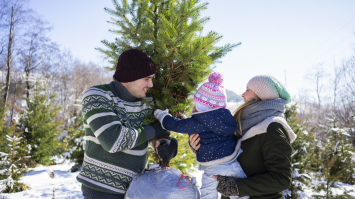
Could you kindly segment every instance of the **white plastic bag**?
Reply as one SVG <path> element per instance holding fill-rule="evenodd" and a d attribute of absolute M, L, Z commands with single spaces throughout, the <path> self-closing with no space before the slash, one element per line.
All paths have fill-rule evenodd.
<path fill-rule="evenodd" d="M 200 194 L 198 188 L 195 186 L 196 182 L 196 178 L 194 177 L 190 179 L 179 171 L 173 168 L 167 169 L 162 168 L 158 165 L 151 165 L 149 169 L 141 174 L 135 176 L 129 187 L 125 196 L 125 199 L 179 199 L 183 198 L 196 199 L 200 199 Z"/>

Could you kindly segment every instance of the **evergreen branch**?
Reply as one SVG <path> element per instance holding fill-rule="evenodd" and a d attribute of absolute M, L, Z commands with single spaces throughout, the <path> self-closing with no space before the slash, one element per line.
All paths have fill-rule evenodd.
<path fill-rule="evenodd" d="M 223 37 L 221 36 L 220 36 L 216 38 L 212 41 L 208 43 L 206 44 L 208 45 L 203 46 L 200 50 L 196 52 L 187 59 L 188 60 L 192 60 L 190 59 L 198 54 L 208 46 L 215 42 L 221 38 Z M 188 62 L 192 62 L 190 61 L 184 61 L 180 63 L 176 68 L 177 69 Z"/>
<path fill-rule="evenodd" d="M 171 68 L 170 73 L 168 77 L 167 82 L 165 88 L 168 88 L 169 83 L 171 79 L 172 74 L 174 71 L 174 59 L 177 45 L 179 41 L 178 39 L 181 35 L 183 31 L 183 25 L 184 17 L 184 13 L 185 9 L 183 9 L 183 11 L 181 15 L 180 30 L 180 31 L 177 37 L 173 51 L 172 60 Z M 183 6 L 185 6 L 185 2 L 184 0 Z"/>

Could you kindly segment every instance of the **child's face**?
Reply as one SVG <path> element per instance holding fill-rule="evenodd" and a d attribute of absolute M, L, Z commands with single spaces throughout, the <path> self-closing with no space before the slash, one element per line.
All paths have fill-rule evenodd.
<path fill-rule="evenodd" d="M 244 102 L 247 102 L 257 97 L 257 96 L 248 86 L 247 89 L 242 95 L 243 99 L 244 97 Z"/>
<path fill-rule="evenodd" d="M 196 106 L 194 106 L 192 112 L 193 113 L 198 112 L 198 109 L 197 111 Z"/>

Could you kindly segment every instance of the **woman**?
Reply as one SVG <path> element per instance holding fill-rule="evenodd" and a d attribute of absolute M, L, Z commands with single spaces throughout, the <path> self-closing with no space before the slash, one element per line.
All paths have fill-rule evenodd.
<path fill-rule="evenodd" d="M 223 196 L 232 196 L 236 195 L 240 197 L 246 196 L 250 196 L 250 199 L 256 198 L 271 199 L 283 197 L 283 191 L 289 188 L 292 179 L 291 158 L 292 149 L 291 144 L 296 138 L 295 134 L 287 123 L 283 117 L 284 110 L 284 106 L 291 101 L 290 95 L 282 84 L 274 77 L 270 75 L 260 75 L 252 78 L 247 85 L 247 89 L 242 95 L 245 103 L 238 108 L 234 115 L 238 125 L 237 136 L 241 137 L 236 146 L 235 150 L 241 149 L 243 151 L 237 159 L 248 178 L 236 178 L 218 175 L 212 177 L 220 182 L 217 189 Z M 190 136 L 190 144 L 193 149 L 197 151 L 200 147 L 198 134 Z"/>

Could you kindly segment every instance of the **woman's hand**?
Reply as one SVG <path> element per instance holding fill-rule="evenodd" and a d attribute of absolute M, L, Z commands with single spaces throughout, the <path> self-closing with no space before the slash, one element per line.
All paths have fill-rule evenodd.
<path fill-rule="evenodd" d="M 212 176 L 215 180 L 219 181 L 219 183 L 217 187 L 217 191 L 221 193 L 224 196 L 238 196 L 239 194 L 238 187 L 236 183 L 236 181 L 234 177 L 228 176 L 214 175 Z"/>
<path fill-rule="evenodd" d="M 189 138 L 190 144 L 190 145 L 193 149 L 197 151 L 200 147 L 199 141 L 200 142 L 199 134 L 192 134 L 192 136 L 191 134 Z"/>

